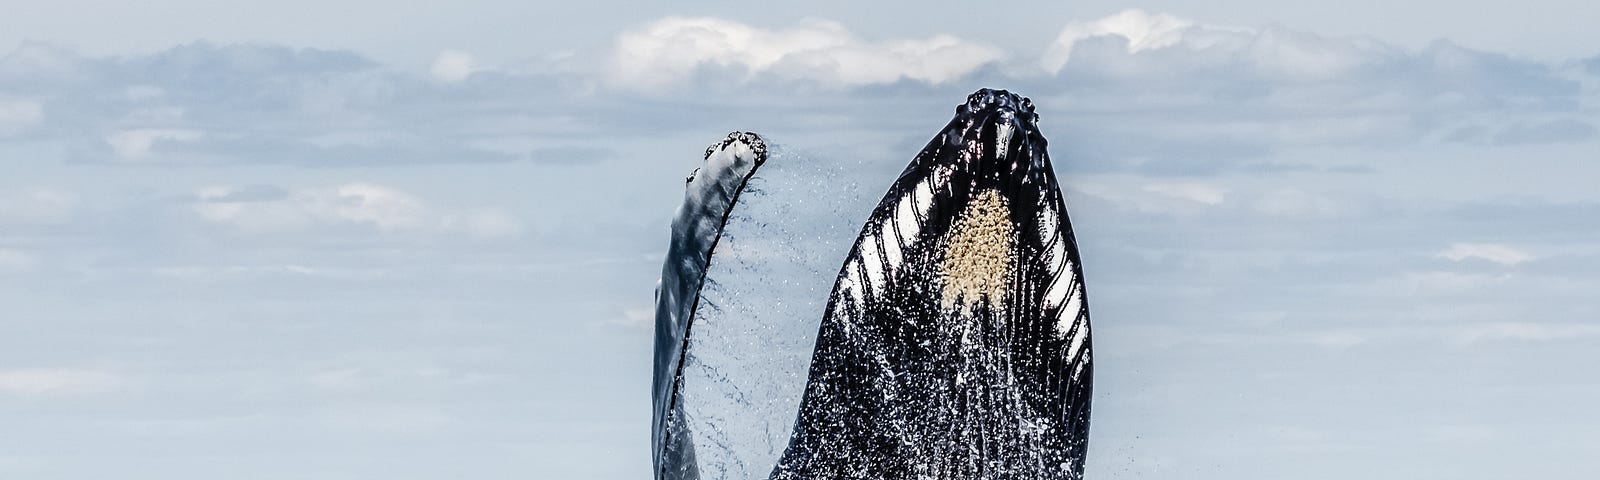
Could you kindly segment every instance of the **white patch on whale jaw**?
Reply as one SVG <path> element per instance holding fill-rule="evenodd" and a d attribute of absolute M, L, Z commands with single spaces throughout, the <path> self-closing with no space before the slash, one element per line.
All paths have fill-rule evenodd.
<path fill-rule="evenodd" d="M 968 311 L 983 301 L 997 307 L 1004 303 L 1015 267 L 1013 256 L 1016 233 L 1010 217 L 1010 208 L 1004 197 L 993 189 L 978 192 L 955 219 L 948 234 L 939 273 L 942 286 L 940 299 L 943 307 Z"/>

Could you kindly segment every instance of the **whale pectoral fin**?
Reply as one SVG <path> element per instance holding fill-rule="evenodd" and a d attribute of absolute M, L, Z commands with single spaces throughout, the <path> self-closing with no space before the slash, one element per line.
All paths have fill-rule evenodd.
<path fill-rule="evenodd" d="M 657 479 L 690 480 L 699 478 L 693 444 L 689 439 L 682 406 L 676 402 L 685 348 L 707 269 L 723 227 L 741 189 L 765 159 L 766 145 L 757 134 L 734 132 L 706 150 L 703 164 L 686 178 L 685 195 L 672 223 L 672 236 L 656 292 L 655 344 L 654 349 L 652 448 Z"/>

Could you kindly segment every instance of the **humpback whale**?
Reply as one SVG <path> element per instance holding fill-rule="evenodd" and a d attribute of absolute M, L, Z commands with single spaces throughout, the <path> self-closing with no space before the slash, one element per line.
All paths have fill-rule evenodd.
<path fill-rule="evenodd" d="M 1010 478 L 1081 479 L 1086 448 L 1092 367 L 1087 304 L 1076 244 L 1030 100 L 1005 91 L 983 89 L 969 96 L 951 121 L 910 163 L 861 226 L 854 211 L 812 211 L 818 222 L 796 223 L 796 212 L 816 208 L 818 192 L 795 191 L 794 183 L 817 182 L 782 153 L 755 134 L 736 132 L 707 150 L 704 163 L 688 180 L 658 288 L 652 441 L 657 479 Z M 855 232 L 855 240 L 805 234 L 804 230 Z"/>
<path fill-rule="evenodd" d="M 911 162 L 868 218 L 836 281 L 815 345 L 808 381 L 791 442 L 772 474 L 771 479 L 1079 479 L 1086 449 L 1092 375 L 1088 309 L 1077 247 L 1031 100 L 1006 91 L 982 89 L 957 108 L 955 117 Z"/>

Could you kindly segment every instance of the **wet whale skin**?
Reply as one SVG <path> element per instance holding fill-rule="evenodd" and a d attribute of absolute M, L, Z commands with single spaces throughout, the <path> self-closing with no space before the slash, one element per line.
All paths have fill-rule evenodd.
<path fill-rule="evenodd" d="M 971 95 L 948 124 L 911 162 L 871 214 L 842 266 L 819 330 L 805 391 L 790 442 L 770 479 L 1081 479 L 1088 432 L 1092 368 L 1088 310 L 1077 246 L 1031 101 L 1007 91 L 984 89 Z"/>

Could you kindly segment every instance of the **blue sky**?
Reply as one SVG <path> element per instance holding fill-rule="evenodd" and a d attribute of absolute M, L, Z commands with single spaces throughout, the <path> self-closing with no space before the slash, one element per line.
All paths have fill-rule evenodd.
<path fill-rule="evenodd" d="M 1019 90 L 1037 104 L 1083 250 L 1099 354 L 1088 474 L 1098 478 L 1586 478 L 1599 474 L 1600 376 L 1591 370 L 1600 348 L 1600 192 L 1600 40 L 1594 3 L 1554 0 L 1475 6 L 1439 1 L 1304 6 L 1252 1 L 1204 8 L 1172 2 L 1013 6 L 1002 9 L 834 3 L 755 9 L 730 2 L 548 5 L 476 2 L 410 9 L 363 1 L 231 6 L 167 0 L 130 5 L 72 1 L 9 6 L 0 30 L 0 305 L 0 477 L 38 479 L 639 478 L 648 474 L 650 308 L 670 216 L 703 147 L 733 129 L 756 131 L 811 155 L 859 160 L 862 190 L 883 189 L 968 92 L 984 86 Z"/>

